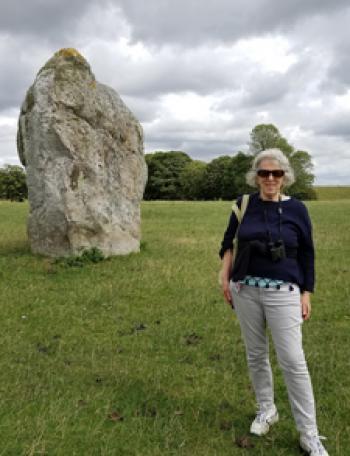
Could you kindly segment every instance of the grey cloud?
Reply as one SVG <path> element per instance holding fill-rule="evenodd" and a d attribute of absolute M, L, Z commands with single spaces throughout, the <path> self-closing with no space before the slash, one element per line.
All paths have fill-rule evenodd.
<path fill-rule="evenodd" d="M 339 113 L 336 116 L 330 117 L 327 116 L 322 119 L 321 125 L 317 125 L 315 129 L 315 133 L 319 135 L 324 135 L 333 137 L 333 136 L 341 138 L 345 140 L 350 141 L 350 116 L 347 112 L 347 115 Z M 350 155 L 350 147 L 349 149 L 349 157 Z"/>
<path fill-rule="evenodd" d="M 146 145 L 146 152 L 151 152 L 159 150 L 180 150 L 190 155 L 192 159 L 196 159 L 205 161 L 209 161 L 221 155 L 233 155 L 243 148 L 246 150 L 245 143 L 236 142 L 234 143 L 228 141 L 212 140 L 208 141 L 198 140 L 193 140 L 183 139 L 185 140 L 168 139 L 164 141 L 150 137 Z"/>
<path fill-rule="evenodd" d="M 238 79 L 234 74 L 239 71 L 239 62 L 235 63 L 227 61 L 227 53 L 221 52 L 214 48 L 180 49 L 174 46 L 156 50 L 146 59 L 126 59 L 121 55 L 107 53 L 101 60 L 100 49 L 90 50 L 90 61 L 96 60 L 100 63 L 97 76 L 101 79 L 107 75 L 108 80 L 105 82 L 116 88 L 121 94 L 134 97 L 154 97 L 162 94 L 192 91 L 202 95 L 229 88 L 237 87 Z"/>
<path fill-rule="evenodd" d="M 14 107 L 19 107 L 23 101 L 27 90 L 33 82 L 38 71 L 53 54 L 58 49 L 48 46 L 46 41 L 39 40 L 33 36 L 15 35 L 0 33 L 0 59 L 1 63 L 0 82 L 1 91 L 0 92 L 0 111 L 7 108 Z"/>
<path fill-rule="evenodd" d="M 277 75 L 260 75 L 250 82 L 248 92 L 242 101 L 243 105 L 253 106 L 259 109 L 266 109 L 266 106 L 275 103 L 280 102 L 287 94 L 289 90 L 288 76 L 282 75 Z"/>
<path fill-rule="evenodd" d="M 334 63 L 330 68 L 328 73 L 327 84 L 326 88 L 329 89 L 331 86 L 336 93 L 341 93 L 347 90 L 350 84 L 350 58 L 349 54 L 350 50 L 350 46 L 346 49 L 342 48 L 337 50 L 337 53 L 334 54 Z"/>
<path fill-rule="evenodd" d="M 26 78 L 21 75 L 22 74 L 18 72 L 17 67 L 11 69 L 9 73 L 0 73 L 0 87 L 6 87 L 6 90 L 0 90 L 0 110 L 9 107 L 20 106 L 20 105 L 24 99 L 24 96 L 28 87 L 26 84 Z"/>
<path fill-rule="evenodd" d="M 247 129 L 247 122 L 243 123 L 242 120 L 231 116 L 224 119 L 220 118 L 220 113 L 212 111 L 209 119 L 202 121 L 195 118 L 182 120 L 177 117 L 174 118 L 171 114 L 163 115 L 155 121 L 145 125 L 148 136 L 158 140 L 165 140 L 169 138 L 175 139 L 179 141 L 183 141 L 187 139 L 197 141 L 197 140 L 208 141 L 217 140 L 220 138 L 221 141 L 231 141 L 231 138 L 236 137 L 238 133 Z"/>
<path fill-rule="evenodd" d="M 140 97 L 126 96 L 122 96 L 123 100 L 138 119 L 141 123 L 145 123 L 150 122 L 161 115 L 161 110 L 160 103 L 158 99 L 151 99 Z"/>
<path fill-rule="evenodd" d="M 289 30 L 300 20 L 307 16 L 326 14 L 328 16 L 335 13 L 338 9 L 348 6 L 347 0 L 310 0 L 306 2 L 302 0 L 296 0 L 292 2 L 273 2 L 266 0 L 209 0 L 202 2 L 195 0 L 179 0 L 175 2 L 171 0 L 140 2 L 136 0 L 120 0 L 123 10 L 133 27 L 133 35 L 135 40 L 147 41 L 161 45 L 166 42 L 180 42 L 192 45 L 196 43 L 215 41 L 232 42 L 242 37 L 271 32 Z"/>
<path fill-rule="evenodd" d="M 350 157 L 343 157 L 342 154 L 338 154 L 331 150 L 330 152 L 332 155 L 332 160 L 330 160 L 328 155 L 327 159 L 321 161 L 315 168 L 317 174 L 317 180 L 316 184 L 320 183 L 323 185 L 349 185 L 349 173 L 348 171 L 350 167 Z"/>
<path fill-rule="evenodd" d="M 250 121 L 240 124 L 234 119 L 228 120 L 220 124 L 214 125 L 210 122 L 207 124 L 196 124 L 195 120 L 192 122 L 182 122 L 173 118 L 163 119 L 155 125 L 144 125 L 146 136 L 146 150 L 150 151 L 154 150 L 165 149 L 182 150 L 194 158 L 208 160 L 221 155 L 227 154 L 231 155 L 240 150 L 248 150 L 247 144 L 249 140 L 250 125 Z"/>
<path fill-rule="evenodd" d="M 24 99 L 26 91 L 33 82 L 38 71 L 50 56 L 50 52 L 47 48 L 43 47 L 31 38 L 17 37 L 17 38 L 10 36 L 0 35 L 0 59 L 2 63 L 2 70 L 0 73 L 0 86 L 2 89 L 0 92 L 0 110 L 12 107 L 19 108 Z"/>
<path fill-rule="evenodd" d="M 191 44 L 214 41 L 231 42 L 245 36 L 288 30 L 296 23 L 305 17 L 335 14 L 339 9 L 348 6 L 347 0 L 316 0 L 285 2 L 275 2 L 271 5 L 271 0 L 207 0 L 203 2 L 196 0 L 150 0 L 143 2 L 136 0 L 99 0 L 98 5 L 99 9 L 107 12 L 117 9 L 122 9 L 133 30 L 134 39 L 151 42 L 160 46 L 166 43 L 182 43 Z M 78 27 L 82 17 L 93 7 L 97 5 L 96 0 L 34 0 L 23 2 L 14 0 L 0 2 L 0 29 L 10 34 L 33 35 L 45 40 L 57 43 L 74 35 L 74 30 Z"/>
<path fill-rule="evenodd" d="M 340 9 L 336 9 L 330 17 L 319 15 L 315 17 L 305 17 L 303 21 L 299 23 L 293 34 L 294 47 L 294 51 L 299 54 L 309 54 L 313 53 L 315 58 L 317 53 L 319 66 L 313 68 L 313 74 L 317 77 L 318 73 L 324 71 L 324 77 L 319 86 L 320 91 L 325 94 L 329 93 L 338 94 L 344 93 L 350 82 L 350 60 L 349 56 L 350 50 L 349 35 L 350 5 L 348 4 Z"/>
<path fill-rule="evenodd" d="M 344 185 L 347 186 L 349 185 L 348 174 L 346 173 L 339 173 L 339 172 L 338 168 L 334 169 L 334 173 L 330 173 L 329 170 L 320 170 L 318 173 L 317 179 L 315 183 L 316 185 L 333 186 L 340 186 Z"/>
<path fill-rule="evenodd" d="M 50 0 L 44 1 L 40 0 L 22 1 L 18 0 L 6 1 L 0 2 L 0 29 L 9 34 L 37 36 L 46 41 L 49 40 L 57 41 L 66 35 L 66 32 L 75 27 L 81 17 L 95 1 L 91 0 Z"/>
<path fill-rule="evenodd" d="M 218 68 L 215 69 L 204 60 L 200 61 L 197 66 L 193 66 L 189 63 L 179 59 L 179 61 L 171 60 L 164 62 L 164 66 L 160 65 L 157 67 L 145 67 L 143 72 L 139 74 L 135 73 L 135 78 L 125 79 L 120 81 L 120 87 L 123 92 L 134 95 L 147 93 L 152 96 L 158 94 L 192 91 L 204 95 L 232 84 L 228 79 L 227 74 L 218 72 Z"/>
<path fill-rule="evenodd" d="M 222 141 L 218 140 L 204 141 L 187 141 L 183 142 L 185 150 L 190 151 L 191 158 L 198 159 L 204 159 L 205 161 L 209 161 L 222 155 L 228 155 L 233 156 L 239 151 L 243 150 L 247 151 L 247 145 L 245 140 L 241 141 L 240 135 L 237 134 L 237 137 L 232 141 Z M 217 152 L 220 150 L 220 153 Z"/>

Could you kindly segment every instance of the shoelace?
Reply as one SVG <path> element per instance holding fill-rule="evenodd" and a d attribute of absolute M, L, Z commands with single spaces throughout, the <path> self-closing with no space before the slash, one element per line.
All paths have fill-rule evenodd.
<path fill-rule="evenodd" d="M 256 421 L 259 423 L 261 423 L 267 420 L 267 414 L 266 412 L 258 411 L 256 417 Z"/>
<path fill-rule="evenodd" d="M 308 436 L 309 438 L 310 447 L 313 451 L 317 451 L 320 455 L 324 454 L 324 448 L 321 442 L 321 440 L 326 440 L 326 437 L 318 435 L 313 435 L 315 436 Z"/>

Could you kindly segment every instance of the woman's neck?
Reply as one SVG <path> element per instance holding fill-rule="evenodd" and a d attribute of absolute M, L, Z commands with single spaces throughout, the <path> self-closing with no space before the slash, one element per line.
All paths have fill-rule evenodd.
<path fill-rule="evenodd" d="M 279 192 L 275 194 L 271 195 L 267 195 L 264 193 L 260 191 L 260 198 L 264 201 L 272 201 L 276 202 L 280 201 L 281 195 Z"/>

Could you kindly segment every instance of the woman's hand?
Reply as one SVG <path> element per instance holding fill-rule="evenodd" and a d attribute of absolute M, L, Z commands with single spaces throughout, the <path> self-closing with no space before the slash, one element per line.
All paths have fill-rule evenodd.
<path fill-rule="evenodd" d="M 222 288 L 225 300 L 232 308 L 234 308 L 232 296 L 230 288 L 229 281 L 228 280 L 224 280 L 223 282 L 222 280 Z"/>
<path fill-rule="evenodd" d="M 231 293 L 229 284 L 232 265 L 233 254 L 231 250 L 227 250 L 224 254 L 222 265 L 222 268 L 220 272 L 220 278 L 221 288 L 222 288 L 225 300 L 232 308 L 234 308 L 233 303 L 233 301 Z"/>
<path fill-rule="evenodd" d="M 304 291 L 301 295 L 301 302 L 302 316 L 303 320 L 308 320 L 310 317 L 311 313 L 311 309 L 310 292 L 306 291 Z"/>

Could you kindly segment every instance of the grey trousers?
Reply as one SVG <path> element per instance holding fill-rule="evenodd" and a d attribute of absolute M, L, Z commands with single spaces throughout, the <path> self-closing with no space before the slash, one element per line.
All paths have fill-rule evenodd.
<path fill-rule="evenodd" d="M 317 432 L 314 398 L 311 382 L 302 345 L 302 334 L 301 329 L 302 321 L 299 286 L 295 285 L 293 291 L 289 291 L 289 285 L 282 285 L 280 290 L 273 288 L 259 288 L 252 286 L 236 284 L 231 281 L 230 286 L 234 306 L 237 314 L 246 348 L 247 360 L 250 374 L 258 405 L 261 410 L 267 410 L 274 402 L 273 382 L 271 368 L 269 360 L 269 348 L 266 330 L 268 325 L 270 330 L 277 355 L 278 361 L 283 373 L 288 392 L 290 404 L 297 428 L 301 432 Z"/>

